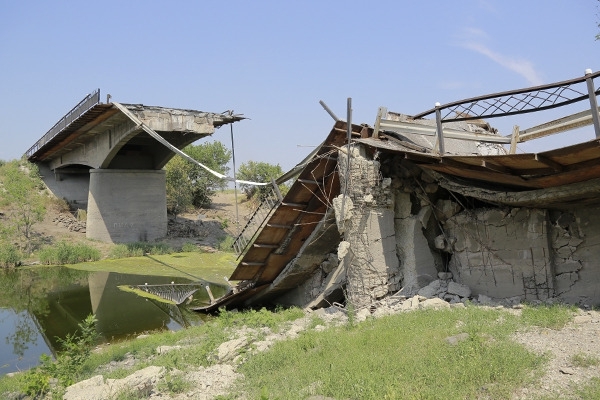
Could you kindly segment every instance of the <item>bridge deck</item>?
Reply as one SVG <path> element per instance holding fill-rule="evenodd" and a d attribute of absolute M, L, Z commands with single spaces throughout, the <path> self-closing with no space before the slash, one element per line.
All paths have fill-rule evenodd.
<path fill-rule="evenodd" d="M 209 307 L 196 309 L 200 311 L 211 311 L 225 305 L 236 305 L 268 287 L 281 273 L 289 262 L 297 255 L 307 239 L 312 233 L 331 205 L 332 199 L 341 193 L 337 168 L 337 150 L 347 142 L 347 123 L 338 121 L 312 159 L 304 167 L 279 206 L 275 209 L 266 222 L 265 227 L 261 230 L 240 260 L 229 280 L 243 280 L 242 288 L 219 299 Z M 373 130 L 357 125 L 352 125 L 352 136 L 356 138 L 366 136 L 366 132 Z"/>

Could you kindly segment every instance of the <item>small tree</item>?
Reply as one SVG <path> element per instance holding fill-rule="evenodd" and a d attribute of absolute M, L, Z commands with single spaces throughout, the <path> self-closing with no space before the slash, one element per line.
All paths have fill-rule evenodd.
<path fill-rule="evenodd" d="M 169 212 L 176 215 L 184 211 L 191 206 L 206 207 L 211 204 L 211 198 L 215 191 L 226 187 L 227 182 L 217 177 L 198 165 L 176 155 L 166 166 L 167 206 Z M 228 170 L 227 165 L 231 158 L 231 152 L 221 143 L 217 141 L 196 145 L 190 145 L 183 149 L 186 154 L 211 169 L 220 173 L 227 174 Z"/>
<path fill-rule="evenodd" d="M 270 182 L 273 180 L 284 174 L 279 164 L 275 165 L 264 162 L 247 161 L 247 163 L 243 163 L 240 167 L 237 174 L 237 178 L 241 180 L 245 180 L 260 183 Z M 264 196 L 271 190 L 272 185 L 260 186 L 244 184 L 241 184 L 240 187 L 245 193 L 248 200 L 261 201 Z M 283 185 L 280 185 L 280 192 L 285 193 L 287 188 Z"/>
<path fill-rule="evenodd" d="M 191 206 L 193 197 L 192 190 L 192 184 L 189 178 L 187 171 L 189 161 L 186 160 L 180 157 L 176 157 L 167 164 L 166 173 L 166 184 L 167 210 L 176 217 L 179 213 L 184 212 L 187 208 Z"/>
<path fill-rule="evenodd" d="M 0 167 L 0 181 L 2 185 L 0 192 L 0 199 L 5 207 L 7 207 L 7 217 L 8 221 L 3 230 L 4 236 L 16 236 L 22 243 L 22 247 L 29 250 L 31 238 L 32 228 L 34 224 L 43 220 L 46 212 L 46 199 L 42 192 L 43 184 L 36 165 L 25 161 L 11 161 Z"/>
<path fill-rule="evenodd" d="M 211 203 L 211 198 L 214 194 L 216 190 L 223 190 L 227 185 L 227 181 L 217 177 L 198 165 L 189 162 L 188 176 L 192 184 L 192 204 L 197 207 L 208 207 Z M 229 163 L 233 154 L 220 141 L 215 141 L 195 146 L 188 146 L 184 150 L 188 155 L 214 171 L 227 175 L 229 171 L 228 163 Z"/>

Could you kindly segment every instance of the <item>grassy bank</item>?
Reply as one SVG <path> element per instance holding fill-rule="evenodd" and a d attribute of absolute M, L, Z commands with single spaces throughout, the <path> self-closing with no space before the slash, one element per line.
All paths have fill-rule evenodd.
<path fill-rule="evenodd" d="M 263 338 L 259 332 L 240 352 L 243 360 L 238 369 L 246 377 L 235 385 L 230 394 L 220 399 L 252 398 L 277 399 L 303 399 L 315 395 L 337 398 L 384 399 L 424 399 L 475 398 L 498 399 L 510 398 L 516 389 L 536 381 L 540 377 L 542 368 L 547 360 L 545 356 L 531 353 L 523 346 L 511 340 L 511 334 L 537 326 L 559 330 L 573 315 L 569 307 L 527 307 L 519 316 L 500 310 L 475 307 L 435 311 L 431 310 L 403 313 L 377 319 L 370 319 L 358 324 L 349 323 L 324 330 L 313 329 L 324 322 L 313 316 L 309 328 L 294 339 L 278 342 L 267 352 L 255 353 L 252 342 Z M 301 310 L 291 309 L 274 313 L 264 310 L 235 313 L 226 312 L 204 325 L 172 333 L 162 333 L 106 347 L 89 358 L 79 379 L 89 378 L 102 370 L 101 366 L 131 355 L 138 360 L 134 367 L 125 367 L 104 373 L 105 378 L 120 378 L 149 365 L 165 366 L 169 370 L 179 369 L 184 371 L 214 364 L 216 350 L 220 344 L 230 339 L 243 326 L 254 328 L 268 327 L 273 331 L 284 329 L 285 323 L 305 315 Z M 14 392 L 24 383 L 19 376 L 0 380 L 0 393 Z M 582 394 L 593 396 L 598 394 L 598 382 L 594 381 L 580 390 Z M 182 345 L 181 349 L 162 354 L 156 354 L 156 347 L 166 345 Z M 461 338 L 454 341 L 448 338 Z"/>
<path fill-rule="evenodd" d="M 210 281 L 223 284 L 225 278 L 229 277 L 236 266 L 234 253 L 220 252 L 210 253 L 189 252 L 161 255 L 151 255 L 118 259 L 108 259 L 92 262 L 81 263 L 67 266 L 71 268 L 89 271 L 106 271 L 130 274 L 182 277 L 191 279 L 200 278 Z"/>

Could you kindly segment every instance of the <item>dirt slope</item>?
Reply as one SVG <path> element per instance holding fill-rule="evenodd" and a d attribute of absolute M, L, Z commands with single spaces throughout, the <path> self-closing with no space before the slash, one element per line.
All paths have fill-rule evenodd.
<path fill-rule="evenodd" d="M 250 211 L 245 200 L 245 196 L 239 192 L 237 196 L 238 202 L 237 211 L 235 202 L 236 196 L 233 190 L 218 191 L 213 198 L 213 203 L 210 208 L 197 210 L 179 215 L 176 220 L 169 216 L 169 231 L 168 236 L 157 241 L 169 244 L 174 247 L 179 247 L 188 242 L 203 246 L 215 247 L 222 238 L 226 235 L 236 236 L 241 224 L 242 228 Z M 90 243 L 86 237 L 85 228 L 85 223 L 78 220 L 72 213 L 59 211 L 56 207 L 49 207 L 43 221 L 34 225 L 36 240 L 40 245 L 46 245 L 64 241 L 72 243 Z M 94 241 L 91 246 L 98 248 L 105 257 L 111 249 L 112 244 Z M 239 215 L 239 224 L 236 224 L 236 215 Z"/>

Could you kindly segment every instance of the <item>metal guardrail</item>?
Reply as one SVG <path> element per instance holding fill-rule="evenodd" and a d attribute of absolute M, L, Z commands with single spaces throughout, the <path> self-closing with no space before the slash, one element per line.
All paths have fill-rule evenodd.
<path fill-rule="evenodd" d="M 45 144 L 51 140 L 74 121 L 95 105 L 100 103 L 100 89 L 97 90 L 89 94 L 67 113 L 41 138 L 30 148 L 26 151 L 25 155 L 29 158 L 41 148 Z"/>
<path fill-rule="evenodd" d="M 593 94 L 600 95 L 600 89 L 590 92 L 586 84 L 588 80 L 600 77 L 600 71 L 594 73 L 590 73 L 578 78 L 546 85 L 508 91 L 481 96 L 439 105 L 434 108 L 413 116 L 414 120 L 432 114 L 438 110 L 442 113 L 441 118 L 442 122 L 464 121 L 476 119 L 501 117 L 551 109 L 563 106 L 587 99 Z"/>
<path fill-rule="evenodd" d="M 598 107 L 596 98 L 600 93 L 600 89 L 595 89 L 594 80 L 600 76 L 600 71 L 594 73 L 590 70 L 586 70 L 583 77 L 551 84 L 491 94 L 453 102 L 442 105 L 436 102 L 436 107 L 413 116 L 414 120 L 435 113 L 440 154 L 444 154 L 444 147 L 442 123 L 447 122 L 467 121 L 476 119 L 502 117 L 552 109 L 589 99 L 596 137 L 600 137 L 600 118 L 597 111 Z"/>
<path fill-rule="evenodd" d="M 232 246 L 239 258 L 253 241 L 275 209 L 281 204 L 283 198 L 276 183 L 272 182 L 273 186 L 271 190 L 263 199 L 256 209 L 252 214 L 240 233 L 236 238 Z"/>

